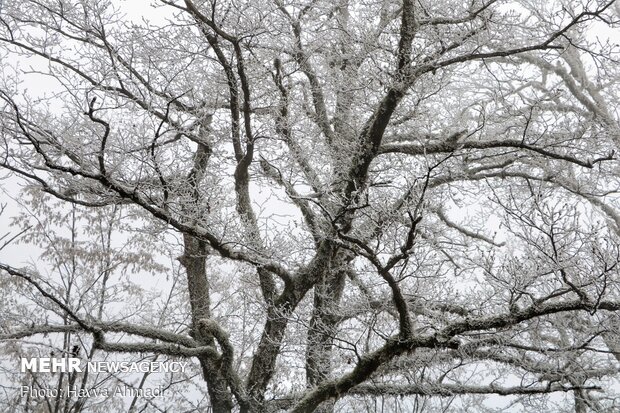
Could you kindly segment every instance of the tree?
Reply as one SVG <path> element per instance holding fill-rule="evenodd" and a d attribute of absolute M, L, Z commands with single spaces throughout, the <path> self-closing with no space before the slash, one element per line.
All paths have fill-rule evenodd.
<path fill-rule="evenodd" d="M 138 313 L 121 323 L 118 314 L 98 314 L 41 288 L 45 274 L 3 263 L 4 277 L 16 277 L 39 291 L 47 309 L 63 316 L 64 323 L 44 326 L 46 334 L 80 331 L 97 351 L 186 357 L 198 361 L 214 412 L 340 411 L 408 408 L 415 411 L 509 408 L 492 395 L 506 396 L 513 409 L 586 412 L 618 409 L 612 385 L 618 377 L 618 273 L 620 222 L 616 192 L 620 129 L 613 103 L 618 99 L 618 46 L 604 30 L 617 29 L 620 10 L 615 1 L 401 1 L 275 1 L 259 6 L 255 2 L 162 0 L 141 20 L 125 4 L 105 1 L 4 0 L 0 14 L 3 61 L 2 98 L 2 169 L 28 182 L 34 194 L 42 192 L 95 215 L 116 207 L 128 211 L 121 221 L 130 231 L 146 230 L 154 263 L 160 249 L 176 251 L 185 281 L 187 327 L 177 318 L 158 326 L 145 325 Z M 36 336 L 43 326 L 9 322 L 3 338 Z M 50 92 L 40 94 L 26 87 L 32 76 L 50 81 Z M 165 245 L 176 236 L 181 245 Z"/>

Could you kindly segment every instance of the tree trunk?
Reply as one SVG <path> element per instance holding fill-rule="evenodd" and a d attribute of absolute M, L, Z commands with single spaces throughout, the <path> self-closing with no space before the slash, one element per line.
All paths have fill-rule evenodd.
<path fill-rule="evenodd" d="M 311 388 L 316 386 L 329 377 L 332 369 L 332 362 L 333 341 L 337 332 L 338 318 L 338 309 L 344 288 L 346 273 L 343 268 L 338 268 L 325 276 L 314 288 L 314 304 L 313 313 L 308 331 L 306 362 L 306 372 L 307 386 Z M 316 411 L 322 413 L 329 413 L 333 411 L 334 402 L 330 401 L 321 404 Z"/>
<path fill-rule="evenodd" d="M 202 345 L 215 346 L 213 336 L 204 334 L 196 327 L 201 319 L 209 319 L 211 315 L 210 308 L 209 284 L 206 272 L 206 265 L 207 247 L 204 242 L 188 235 L 184 235 L 184 253 L 179 260 L 186 269 L 191 308 L 192 324 L 192 336 Z M 228 388 L 225 378 L 220 369 L 219 363 L 207 357 L 202 356 L 198 357 L 201 366 L 204 378 L 207 383 L 213 413 L 226 413 L 231 412 L 234 405 L 231 393 Z"/>

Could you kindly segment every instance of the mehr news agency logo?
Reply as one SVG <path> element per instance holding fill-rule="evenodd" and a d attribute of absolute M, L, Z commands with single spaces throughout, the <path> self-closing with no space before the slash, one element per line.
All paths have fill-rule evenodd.
<path fill-rule="evenodd" d="M 113 373 L 184 373 L 189 362 L 184 361 L 154 361 L 150 362 L 144 361 L 137 362 L 121 361 L 93 361 L 83 362 L 81 358 L 71 357 L 60 358 L 50 357 L 39 357 L 37 358 L 21 358 L 21 372 L 42 373 L 80 373 L 88 371 L 94 373 L 104 372 Z M 89 390 L 79 389 L 66 389 L 66 395 L 71 396 L 83 397 L 94 396 L 108 396 L 112 394 L 116 396 L 132 396 L 163 397 L 163 387 L 137 389 L 130 387 L 119 386 L 112 392 L 107 388 Z M 35 397 L 56 397 L 64 390 L 40 388 L 35 389 L 28 386 L 22 386 L 21 391 L 23 396 L 28 395 Z M 78 392 L 87 392 L 87 394 L 78 394 Z M 51 392 L 56 394 L 48 394 Z"/>

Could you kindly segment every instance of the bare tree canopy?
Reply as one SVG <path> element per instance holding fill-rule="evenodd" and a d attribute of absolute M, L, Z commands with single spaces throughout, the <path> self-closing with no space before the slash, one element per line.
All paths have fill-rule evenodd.
<path fill-rule="evenodd" d="M 152 2 L 97 0 L 3 0 L 0 4 L 0 182 L 21 208 L 0 240 L 0 250 L 19 246 L 36 261 L 27 266 L 17 257 L 3 255 L 0 265 L 0 362 L 0 405 L 5 411 L 88 412 L 103 411 L 324 412 L 377 411 L 490 411 L 620 412 L 620 287 L 619 112 L 620 5 L 613 1 L 451 0 L 268 0 L 159 0 Z M 195 370 L 167 377 L 165 397 L 136 397 L 128 404 L 112 397 L 33 397 L 19 392 L 19 386 L 101 388 L 122 379 L 117 376 L 17 374 L 16 359 L 38 352 L 98 360 L 109 357 L 156 360 L 188 360 Z"/>

